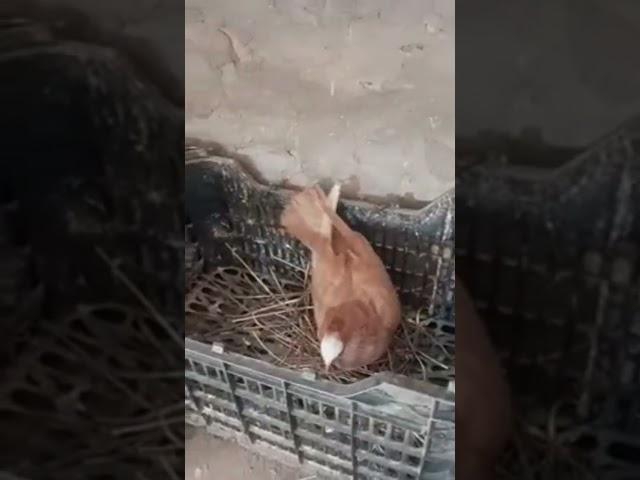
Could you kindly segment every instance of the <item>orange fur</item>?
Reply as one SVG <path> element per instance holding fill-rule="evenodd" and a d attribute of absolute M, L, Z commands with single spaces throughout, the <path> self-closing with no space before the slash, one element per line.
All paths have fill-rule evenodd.
<path fill-rule="evenodd" d="M 336 198 L 327 198 L 319 187 L 311 187 L 295 195 L 282 214 L 281 223 L 288 233 L 297 238 L 312 251 L 312 278 L 311 283 L 315 320 L 320 341 L 328 333 L 335 333 L 344 344 L 344 350 L 334 363 L 342 368 L 351 369 L 373 363 L 385 353 L 400 322 L 400 304 L 392 283 L 380 259 L 364 237 L 350 228 L 335 212 Z"/>

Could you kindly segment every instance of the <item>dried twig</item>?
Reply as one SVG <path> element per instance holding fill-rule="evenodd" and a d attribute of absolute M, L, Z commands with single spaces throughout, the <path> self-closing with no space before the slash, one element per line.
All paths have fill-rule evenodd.
<path fill-rule="evenodd" d="M 96 250 L 98 255 L 111 269 L 114 276 L 124 284 L 134 295 L 148 311 L 156 321 L 180 347 L 184 347 L 184 339 L 180 337 L 176 331 L 158 311 L 155 307 L 137 287 L 119 268 L 116 263 L 109 258 L 104 251 L 104 250 L 98 247 Z"/>

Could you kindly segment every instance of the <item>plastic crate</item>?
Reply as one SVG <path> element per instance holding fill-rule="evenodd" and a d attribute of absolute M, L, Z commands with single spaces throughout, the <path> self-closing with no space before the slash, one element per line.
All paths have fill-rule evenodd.
<path fill-rule="evenodd" d="M 565 447 L 578 449 L 587 455 L 596 478 L 639 479 L 640 459 L 640 281 L 638 237 L 640 222 L 640 121 L 631 121 L 602 139 L 562 167 L 548 171 L 534 179 L 509 167 L 481 166 L 467 170 L 457 181 L 457 222 L 456 257 L 460 276 L 469 286 L 478 307 L 490 323 L 492 335 L 500 348 L 521 415 L 544 432 L 551 428 L 546 422 L 551 411 L 555 416 L 556 442 Z"/>
<path fill-rule="evenodd" d="M 351 385 L 340 385 L 274 366 L 266 362 L 227 352 L 222 344 L 213 347 L 187 338 L 186 343 L 186 417 L 191 424 L 204 426 L 215 435 L 238 437 L 257 451 L 275 456 L 282 461 L 293 459 L 317 475 L 325 475 L 329 478 L 450 480 L 454 476 L 455 434 L 454 394 L 443 387 L 393 374 L 378 374 Z M 237 161 L 219 157 L 205 147 L 187 148 L 186 179 L 186 205 L 191 226 L 187 245 L 197 240 L 206 268 L 236 263 L 226 245 L 230 245 L 257 271 L 271 269 L 284 276 L 290 273 L 276 257 L 298 266 L 307 265 L 307 250 L 281 233 L 278 223 L 280 213 L 291 191 L 261 184 Z M 338 212 L 350 225 L 368 238 L 383 260 L 406 306 L 427 307 L 430 320 L 438 330 L 454 335 L 453 296 L 455 265 L 453 256 L 454 240 L 454 195 L 449 193 L 419 210 L 381 207 L 358 201 L 342 201 Z M 198 256 L 190 250 L 187 258 L 197 259 L 186 270 L 197 269 Z"/>

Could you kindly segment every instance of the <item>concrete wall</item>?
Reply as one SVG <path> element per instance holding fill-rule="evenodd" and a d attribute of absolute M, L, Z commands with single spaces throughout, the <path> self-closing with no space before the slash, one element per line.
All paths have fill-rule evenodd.
<path fill-rule="evenodd" d="M 217 141 L 250 155 L 271 180 L 287 178 L 302 185 L 325 175 L 341 180 L 356 176 L 364 193 L 413 193 L 418 199 L 428 199 L 453 186 L 454 102 L 457 80 L 458 134 L 469 134 L 485 127 L 515 132 L 528 125 L 540 126 L 548 141 L 583 145 L 640 110 L 640 56 L 629 55 L 640 35 L 640 1 L 602 2 L 598 0 L 485 0 L 402 0 L 402 9 L 392 0 L 124 0 L 39 0 L 42 4 L 74 6 L 99 13 L 103 23 L 129 36 L 151 39 L 170 70 L 181 78 L 186 67 L 187 135 Z M 186 17 L 186 63 L 181 39 L 183 26 L 173 20 L 184 13 Z M 466 15 L 458 17 L 458 49 L 454 48 L 455 6 Z M 240 56 L 231 49 L 229 37 L 219 30 L 223 26 L 238 43 Z M 583 113 L 580 125 L 575 124 L 575 111 Z M 456 81 L 455 62 L 460 66 Z M 24 5 L 36 0 L 20 0 Z"/>
<path fill-rule="evenodd" d="M 186 134 L 191 137 L 219 142 L 232 150 L 249 156 L 267 179 L 303 185 L 328 177 L 348 183 L 348 189 L 371 195 L 407 195 L 426 201 L 453 187 L 454 171 L 455 20 L 453 0 L 402 0 L 402 8 L 391 0 L 239 0 L 141 0 L 137 2 L 86 0 L 38 0 L 40 4 L 73 6 L 99 13 L 102 24 L 129 37 L 150 39 L 169 69 L 181 77 L 185 68 Z M 173 19 L 184 11 L 186 18 L 185 52 L 176 38 L 183 36 Z"/>
<path fill-rule="evenodd" d="M 168 69 L 181 79 L 174 91 L 185 85 L 186 135 L 202 140 L 212 140 L 251 158 L 267 180 L 305 185 L 327 177 L 347 183 L 351 191 L 372 195 L 409 195 L 421 200 L 429 200 L 454 186 L 454 0 L 403 0 L 401 8 L 391 0 L 141 0 L 136 2 L 88 0 L 21 0 L 25 11 L 37 4 L 53 7 L 71 7 L 90 12 L 101 28 L 129 38 L 150 40 L 149 56 L 160 56 Z M 186 25 L 174 21 L 185 13 Z M 184 49 L 181 41 L 183 27 L 186 31 Z"/>
<path fill-rule="evenodd" d="M 454 187 L 454 62 L 454 0 L 403 0 L 401 8 L 389 0 L 186 0 L 186 135 L 203 140 L 213 140 L 250 157 L 267 179 L 303 185 L 326 177 L 347 182 L 351 188 L 370 195 L 407 194 L 426 201 Z"/>

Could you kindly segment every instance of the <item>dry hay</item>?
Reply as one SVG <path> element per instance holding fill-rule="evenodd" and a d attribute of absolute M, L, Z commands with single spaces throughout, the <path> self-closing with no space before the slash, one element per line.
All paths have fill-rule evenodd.
<path fill-rule="evenodd" d="M 110 301 L 78 305 L 65 315 L 45 317 L 46 321 L 32 323 L 11 349 L 15 361 L 4 370 L 0 394 L 4 432 L 10 441 L 24 443 L 27 453 L 38 462 L 24 462 L 20 456 L 13 460 L 15 473 L 26 478 L 81 478 L 92 479 L 129 478 L 140 480 L 159 478 L 180 479 L 184 460 L 184 398 L 181 387 L 185 371 L 178 369 L 183 343 L 180 317 L 164 318 L 145 296 L 104 252 L 97 250 L 114 274 L 139 301 L 129 303 Z"/>
<path fill-rule="evenodd" d="M 259 275 L 238 257 L 242 267 L 221 267 L 196 278 L 190 286 L 186 301 L 186 333 L 190 338 L 208 343 L 219 342 L 229 351 L 268 361 L 273 365 L 301 371 L 314 371 L 319 377 L 343 383 L 351 383 L 377 372 L 393 372 L 447 386 L 448 380 L 454 378 L 455 339 L 453 333 L 439 332 L 436 322 L 430 321 L 425 310 L 406 311 L 403 325 L 398 330 L 388 354 L 375 364 L 357 370 L 343 371 L 333 367 L 327 374 L 322 363 L 314 323 L 308 283 L 308 271 L 288 264 L 288 269 L 295 273 L 284 279 L 271 270 L 270 275 Z"/>
<path fill-rule="evenodd" d="M 515 427 L 511 442 L 501 459 L 497 469 L 496 480 L 594 480 L 598 477 L 590 466 L 592 460 L 589 453 L 580 447 L 581 439 L 589 439 L 588 431 L 581 422 L 577 420 L 576 413 L 578 401 L 569 399 L 558 401 L 548 407 L 519 409 L 519 401 L 524 400 L 515 392 L 514 398 L 515 402 Z M 537 403 L 528 398 L 526 403 L 530 405 Z"/>
<path fill-rule="evenodd" d="M 541 427 L 524 421 L 522 417 L 518 419 L 515 433 L 509 449 L 505 452 L 497 469 L 496 480 L 553 480 L 557 479 L 570 480 L 593 480 L 597 478 L 595 472 L 589 466 L 590 462 L 587 454 L 571 443 L 568 439 L 574 436 L 564 432 L 561 436 L 555 430 L 555 408 L 548 415 L 547 424 Z"/>

